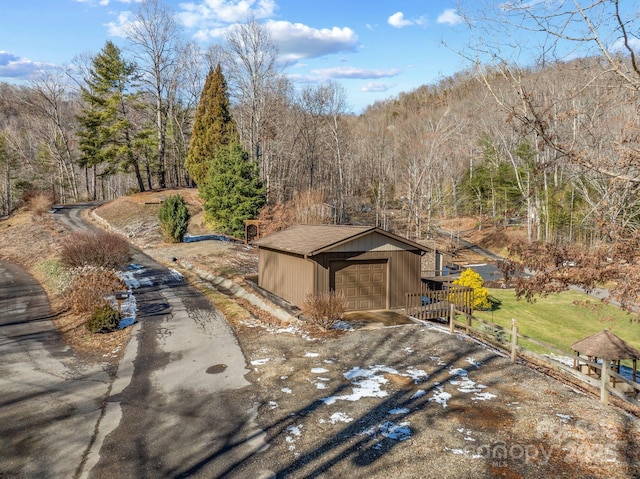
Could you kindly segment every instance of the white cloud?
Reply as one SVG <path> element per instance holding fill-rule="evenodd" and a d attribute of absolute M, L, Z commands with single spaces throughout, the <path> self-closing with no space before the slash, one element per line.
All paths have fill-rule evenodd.
<path fill-rule="evenodd" d="M 258 19 L 269 18 L 273 16 L 277 7 L 275 0 L 201 0 L 197 2 L 181 3 L 179 7 L 183 10 L 177 14 L 178 19 L 188 28 L 199 28 L 205 30 L 211 27 L 218 27 L 224 24 L 236 23 L 245 21 L 251 17 Z"/>
<path fill-rule="evenodd" d="M 273 40 L 278 45 L 282 59 L 286 62 L 294 62 L 302 59 L 315 58 L 334 53 L 355 51 L 358 45 L 358 37 L 354 31 L 347 27 L 342 28 L 338 27 L 320 29 L 316 29 L 300 23 L 293 23 L 285 21 L 267 21 L 266 26 L 270 32 Z"/>
<path fill-rule="evenodd" d="M 609 48 L 610 53 L 628 53 L 627 47 L 624 44 L 624 39 L 620 38 L 613 43 Z M 633 51 L 637 53 L 640 52 L 640 39 L 631 37 L 628 40 L 629 45 Z"/>
<path fill-rule="evenodd" d="M 401 72 L 397 69 L 385 70 L 377 70 L 363 69 L 352 67 L 333 67 L 335 68 L 317 69 L 312 70 L 312 73 L 320 76 L 324 78 L 341 79 L 366 79 L 392 77 L 397 75 Z"/>
<path fill-rule="evenodd" d="M 460 24 L 464 19 L 459 15 L 455 9 L 446 9 L 439 15 L 437 19 L 437 23 L 451 25 L 455 25 Z"/>
<path fill-rule="evenodd" d="M 388 24 L 396 28 L 400 28 L 412 25 L 412 22 L 404 18 L 404 14 L 401 12 L 397 12 L 392 15 L 387 20 Z"/>
<path fill-rule="evenodd" d="M 110 36 L 117 37 L 126 37 L 126 32 L 130 29 L 132 24 L 134 20 L 134 15 L 130 12 L 127 11 L 119 13 L 116 22 L 109 22 L 104 25 L 107 27 L 107 32 Z"/>
<path fill-rule="evenodd" d="M 12 53 L 5 51 L 0 51 L 0 78 L 15 78 L 13 79 L 27 78 L 31 77 L 46 68 L 52 67 L 52 65 L 36 62 L 20 57 Z"/>
<path fill-rule="evenodd" d="M 403 12 L 396 12 L 387 19 L 387 23 L 392 26 L 396 28 L 402 28 L 407 26 L 418 25 L 423 25 L 427 22 L 424 17 L 420 17 L 410 20 L 405 18 Z"/>
<path fill-rule="evenodd" d="M 107 6 L 110 4 L 110 0 L 75 0 L 76 2 L 81 3 L 85 3 L 92 6 L 98 5 L 103 6 Z M 140 3 L 145 0 L 115 0 L 119 3 L 128 4 L 136 3 Z"/>
<path fill-rule="evenodd" d="M 369 92 L 385 92 L 395 87 L 397 85 L 393 84 L 375 82 L 369 82 L 359 90 L 366 93 Z"/>

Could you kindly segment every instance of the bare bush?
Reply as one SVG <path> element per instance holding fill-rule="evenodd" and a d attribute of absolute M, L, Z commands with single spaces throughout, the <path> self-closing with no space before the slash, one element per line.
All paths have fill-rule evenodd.
<path fill-rule="evenodd" d="M 98 309 L 107 306 L 111 307 L 111 301 L 107 298 L 114 295 L 118 291 L 122 291 L 128 289 L 123 280 L 118 277 L 114 271 L 102 268 L 93 268 L 85 267 L 72 270 L 73 282 L 64 293 L 69 305 L 75 314 L 92 314 Z"/>
<path fill-rule="evenodd" d="M 80 232 L 75 232 L 69 235 L 60 252 L 61 262 L 66 266 L 72 268 L 86 266 L 104 267 L 105 268 L 116 269 L 128 262 L 130 255 L 130 246 L 127 240 L 116 234 L 104 231 L 82 231 Z"/>
<path fill-rule="evenodd" d="M 35 215 L 39 217 L 50 211 L 54 203 L 54 195 L 48 192 L 40 191 L 29 196 L 28 203 L 29 208 Z"/>
<path fill-rule="evenodd" d="M 343 294 L 332 291 L 328 293 L 316 294 L 309 293 L 306 297 L 302 309 L 303 315 L 308 318 L 311 322 L 319 326 L 325 330 L 331 329 L 335 323 L 343 318 L 347 306 L 346 299 Z"/>

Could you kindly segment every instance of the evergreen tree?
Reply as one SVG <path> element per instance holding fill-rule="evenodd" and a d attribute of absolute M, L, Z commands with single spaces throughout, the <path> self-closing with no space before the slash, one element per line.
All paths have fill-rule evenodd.
<path fill-rule="evenodd" d="M 187 231 L 190 217 L 186 202 L 180 194 L 168 196 L 163 202 L 158 216 L 164 240 L 171 243 L 177 243 L 182 242 Z"/>
<path fill-rule="evenodd" d="M 204 201 L 204 207 L 207 222 L 215 228 L 237 237 L 244 237 L 244 220 L 255 218 L 265 203 L 265 195 L 259 176 L 259 170 L 256 162 L 250 160 L 248 154 L 236 140 L 227 145 L 220 145 L 217 149 L 204 182 L 200 187 L 200 194 Z"/>
<path fill-rule="evenodd" d="M 123 60 L 120 49 L 108 40 L 103 49 L 93 58 L 91 67 L 85 80 L 86 85 L 82 88 L 81 97 L 86 104 L 78 118 L 81 128 L 79 133 L 81 154 L 79 164 L 88 169 L 103 165 L 103 175 L 117 172 L 134 170 L 140 191 L 145 190 L 138 159 L 138 143 L 146 136 L 146 132 L 136 128 L 130 118 L 130 110 L 136 103 L 135 95 L 129 92 L 136 69 L 134 64 Z"/>
<path fill-rule="evenodd" d="M 224 145 L 237 141 L 238 136 L 234 121 L 230 113 L 229 100 L 226 82 L 219 63 L 215 70 L 209 70 L 195 115 L 192 134 L 189 146 L 189 150 L 185 166 L 194 182 L 200 187 L 207 177 L 208 170 L 219 146 Z"/>

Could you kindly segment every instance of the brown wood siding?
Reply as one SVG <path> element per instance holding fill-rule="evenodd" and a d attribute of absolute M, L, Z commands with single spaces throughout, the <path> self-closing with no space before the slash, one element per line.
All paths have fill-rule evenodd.
<path fill-rule="evenodd" d="M 388 265 L 387 270 L 387 294 L 388 300 L 387 307 L 391 309 L 405 307 L 405 293 L 421 291 L 420 267 L 421 257 L 418 251 L 370 251 L 368 252 L 354 252 L 350 253 L 344 252 L 331 252 L 320 254 L 313 258 L 317 262 L 315 274 L 316 282 L 316 291 L 320 293 L 329 291 L 331 278 L 330 266 L 333 261 L 367 261 L 386 260 Z"/>
<path fill-rule="evenodd" d="M 295 305 L 301 307 L 307 294 L 313 290 L 314 263 L 300 256 L 259 248 L 259 277 L 258 282 L 259 286 L 277 295 Z"/>

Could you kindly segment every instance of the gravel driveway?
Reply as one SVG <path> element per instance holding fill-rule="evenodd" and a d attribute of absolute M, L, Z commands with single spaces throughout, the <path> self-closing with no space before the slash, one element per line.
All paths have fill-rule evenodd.
<path fill-rule="evenodd" d="M 258 422 L 267 435 L 269 449 L 258 459 L 279 477 L 528 477 L 632 477 L 640 474 L 637 446 L 640 430 L 636 419 L 612 407 L 604 407 L 595 399 L 511 361 L 460 334 L 452 335 L 436 326 L 409 325 L 378 329 L 342 331 L 316 338 L 297 326 L 273 327 L 251 319 L 235 326 L 252 372 L 246 378 L 259 386 Z"/>

